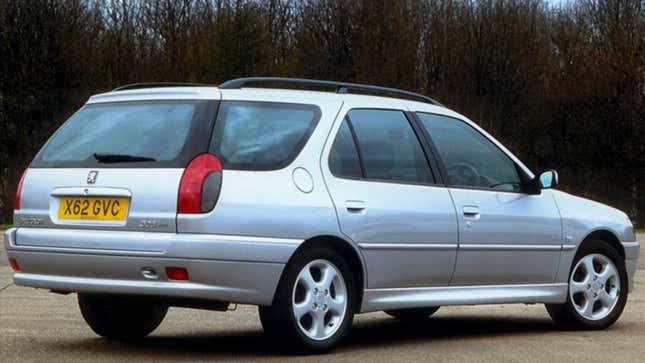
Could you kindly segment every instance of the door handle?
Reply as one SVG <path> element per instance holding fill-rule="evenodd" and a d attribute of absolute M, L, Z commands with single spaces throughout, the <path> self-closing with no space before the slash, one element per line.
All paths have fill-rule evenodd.
<path fill-rule="evenodd" d="M 469 217 L 476 217 L 480 215 L 479 207 L 475 206 L 463 206 L 463 208 L 462 208 L 464 216 Z"/>
<path fill-rule="evenodd" d="M 366 208 L 365 202 L 361 201 L 349 200 L 345 202 L 345 206 L 348 212 L 352 212 L 355 213 L 364 211 Z"/>

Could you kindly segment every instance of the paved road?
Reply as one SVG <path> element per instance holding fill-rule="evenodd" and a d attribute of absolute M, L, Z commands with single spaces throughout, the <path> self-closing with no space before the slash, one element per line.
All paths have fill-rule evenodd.
<path fill-rule="evenodd" d="M 606 331 L 594 332 L 579 332 L 559 331 L 551 322 L 542 305 L 512 305 L 442 308 L 431 320 L 414 323 L 401 323 L 389 318 L 384 313 L 374 313 L 357 316 L 350 339 L 342 346 L 327 355 L 315 357 L 315 360 L 340 362 L 347 361 L 441 361 L 474 362 L 486 361 L 543 362 L 645 362 L 645 269 L 640 269 L 636 276 L 636 290 L 631 294 L 624 314 L 614 327 Z M 171 309 L 164 323 L 144 342 L 137 344 L 124 344 L 107 341 L 97 337 L 86 327 L 77 309 L 74 295 L 62 296 L 38 290 L 10 285 L 0 292 L 0 360 L 8 362 L 31 361 L 121 361 L 126 359 L 141 361 L 195 361 L 218 360 L 252 361 L 263 360 L 283 361 L 287 360 L 302 361 L 313 357 L 282 356 L 277 354 L 262 337 L 260 324 L 254 307 L 244 306 L 233 312 L 223 313 L 184 309 Z M 10 273 L 3 254 L 0 263 L 0 289 L 10 283 Z M 645 235 L 638 235 L 641 243 L 645 243 Z M 645 261 L 645 251 L 642 250 L 641 261 Z"/>

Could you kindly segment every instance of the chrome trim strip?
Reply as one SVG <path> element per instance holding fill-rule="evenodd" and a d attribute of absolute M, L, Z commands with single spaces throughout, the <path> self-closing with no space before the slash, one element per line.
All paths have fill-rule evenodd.
<path fill-rule="evenodd" d="M 140 238 L 148 240 L 151 238 L 161 241 L 190 241 L 213 242 L 232 242 L 255 243 L 295 244 L 299 244 L 304 240 L 289 238 L 263 237 L 237 235 L 213 234 L 175 233 L 137 231 L 101 230 L 90 230 L 54 228 L 22 228 L 40 235 L 46 235 L 50 238 L 57 235 L 62 236 L 80 236 L 84 235 L 97 237 L 103 234 L 107 237 L 113 237 L 119 234 L 121 238 L 134 239 Z M 25 246 L 22 244 L 16 244 L 14 240 L 12 245 L 19 247 Z"/>
<path fill-rule="evenodd" d="M 360 243 L 359 245 L 362 249 L 369 250 L 456 250 L 459 246 L 456 244 L 443 244 L 439 243 L 435 244 L 417 243 Z"/>
<path fill-rule="evenodd" d="M 131 198 L 132 194 L 130 190 L 124 188 L 102 187 L 97 187 L 93 185 L 88 185 L 84 187 L 69 187 L 57 188 L 51 191 L 50 195 L 55 197 L 66 196 L 80 196 L 85 197 L 104 196 L 123 197 L 127 197 Z"/>
<path fill-rule="evenodd" d="M 576 245 L 572 244 L 566 244 L 562 246 L 562 250 L 565 251 L 575 250 L 577 247 Z"/>
<path fill-rule="evenodd" d="M 363 303 L 360 310 L 361 313 L 375 311 L 426 306 L 463 305 L 513 303 L 563 303 L 566 299 L 568 287 L 567 283 L 556 283 L 552 284 L 529 284 L 507 285 L 459 286 L 400 288 L 368 289 L 364 290 Z"/>
<path fill-rule="evenodd" d="M 506 250 L 529 251 L 560 251 L 563 247 L 560 245 L 551 245 L 529 244 L 516 244 L 518 245 L 512 244 L 460 244 L 459 247 L 460 250 L 474 251 L 485 250 Z"/>
<path fill-rule="evenodd" d="M 147 256 L 162 256 L 172 258 L 244 261 L 253 261 L 275 263 L 286 263 L 303 240 L 297 239 L 232 235 L 192 234 L 153 232 L 107 230 L 86 230 L 31 228 L 19 228 L 15 234 L 8 237 L 5 242 L 8 252 L 15 251 L 68 253 L 94 255 Z"/>
<path fill-rule="evenodd" d="M 428 251 L 435 250 L 456 250 L 456 249 L 469 251 L 492 250 L 498 251 L 499 250 L 536 251 L 555 251 L 575 249 L 576 245 L 550 245 L 528 244 L 524 245 L 502 244 L 460 244 L 438 243 L 434 244 L 430 243 L 359 243 L 360 247 L 365 250 L 424 250 Z"/>
<path fill-rule="evenodd" d="M 210 234 L 192 234 L 178 233 L 174 235 L 173 240 L 192 241 L 217 242 L 221 241 L 224 242 L 259 243 L 286 244 L 297 245 L 304 241 L 301 239 L 283 238 L 263 237 L 236 235 Z"/>
<path fill-rule="evenodd" d="M 76 254 L 98 254 L 105 255 L 128 256 L 163 256 L 165 251 L 150 251 L 128 250 L 98 248 L 94 249 L 90 248 L 68 248 L 49 246 L 40 246 L 18 245 L 12 244 L 11 247 L 18 251 L 41 252 L 71 253 Z"/>

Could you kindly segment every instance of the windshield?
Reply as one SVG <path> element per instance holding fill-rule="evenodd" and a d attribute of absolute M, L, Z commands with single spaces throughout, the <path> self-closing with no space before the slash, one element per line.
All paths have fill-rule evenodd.
<path fill-rule="evenodd" d="M 209 128 L 203 125 L 194 125 L 205 122 L 195 121 L 199 115 L 204 113 L 204 105 L 208 101 L 157 101 L 153 102 L 134 102 L 87 105 L 76 113 L 55 133 L 36 158 L 34 167 L 68 166 L 73 167 L 107 166 L 130 167 L 132 163 L 138 166 L 182 166 L 179 159 L 186 159 L 182 155 L 192 158 L 198 151 L 186 151 L 196 144 L 187 141 L 193 133 L 201 134 L 204 141 L 196 143 L 206 146 L 208 140 L 204 136 Z M 197 127 L 205 132 L 194 132 Z"/>

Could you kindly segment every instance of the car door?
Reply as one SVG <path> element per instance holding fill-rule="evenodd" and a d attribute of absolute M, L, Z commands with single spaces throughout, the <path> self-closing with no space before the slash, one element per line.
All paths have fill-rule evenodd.
<path fill-rule="evenodd" d="M 420 129 L 412 124 L 405 112 L 395 109 L 353 108 L 346 104 L 343 118 L 337 121 L 323 156 L 322 167 L 326 183 L 336 209 L 342 233 L 358 244 L 366 261 L 368 288 L 383 288 L 424 286 L 449 284 L 456 259 L 457 237 L 457 223 L 453 204 L 446 188 L 437 184 L 421 141 L 418 136 Z"/>
<path fill-rule="evenodd" d="M 459 248 L 452 284 L 501 284 L 550 283 L 554 281 L 562 244 L 562 231 L 560 215 L 551 192 L 545 189 L 538 195 L 525 193 L 523 189 L 528 178 L 514 160 L 481 132 L 463 120 L 436 114 L 416 113 L 427 133 L 443 165 L 445 179 L 456 207 L 459 226 Z"/>

